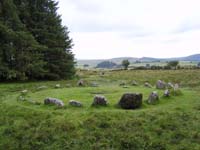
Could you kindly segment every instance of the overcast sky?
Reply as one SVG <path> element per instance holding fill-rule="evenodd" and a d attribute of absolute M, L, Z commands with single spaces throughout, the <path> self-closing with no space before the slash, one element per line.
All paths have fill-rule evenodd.
<path fill-rule="evenodd" d="M 74 45 L 73 52 L 78 59 L 92 59 L 105 58 L 122 57 L 126 56 L 131 57 L 154 57 L 161 58 L 183 56 L 198 53 L 200 53 L 200 0 L 59 0 L 59 12 L 62 16 L 63 24 L 69 27 L 70 35 L 73 39 Z"/>

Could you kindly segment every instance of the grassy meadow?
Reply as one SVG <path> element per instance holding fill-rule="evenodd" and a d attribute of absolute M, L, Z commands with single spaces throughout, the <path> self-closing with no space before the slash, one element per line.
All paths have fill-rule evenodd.
<path fill-rule="evenodd" d="M 200 70 L 136 70 L 118 71 L 78 70 L 75 79 L 66 81 L 47 81 L 19 83 L 0 83 L 0 149 L 15 150 L 59 150 L 65 149 L 74 150 L 78 149 L 89 150 L 149 150 L 200 150 L 200 82 Z M 139 92 L 143 94 L 143 103 L 142 108 L 134 110 L 124 110 L 116 106 L 123 93 L 129 92 Z M 179 83 L 181 88 L 182 94 L 178 96 L 172 96 L 168 98 L 162 97 L 164 91 L 153 88 L 148 88 L 144 87 L 144 82 L 149 81 L 153 86 L 160 79 L 168 82 Z M 102 107 L 91 107 L 94 95 L 104 95 L 109 102 L 108 106 Z M 62 100 L 65 104 L 64 108 L 48 105 L 44 105 L 43 102 L 46 97 L 54 97 Z M 155 105 L 149 105 L 145 102 L 152 91 L 158 91 L 160 98 L 159 103 Z M 82 102 L 83 107 L 79 108 L 73 107 L 68 105 L 68 101 L 73 99 Z M 22 90 L 28 90 L 25 101 L 18 100 Z M 82 78 L 86 84 L 84 87 L 77 87 L 77 81 Z M 130 86 L 133 80 L 138 81 L 138 86 Z M 98 84 L 98 88 L 90 86 L 94 82 Z M 126 84 L 126 88 L 118 85 L 122 82 Z M 60 84 L 61 88 L 55 88 L 55 84 Z M 44 89 L 38 88 L 42 86 L 47 86 Z"/>

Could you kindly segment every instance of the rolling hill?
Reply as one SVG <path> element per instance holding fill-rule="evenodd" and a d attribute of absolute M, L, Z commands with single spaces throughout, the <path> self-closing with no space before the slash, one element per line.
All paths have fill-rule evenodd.
<path fill-rule="evenodd" d="M 87 64 L 91 67 L 95 67 L 98 64 L 103 61 L 110 61 L 114 63 L 119 64 L 123 61 L 121 60 L 127 59 L 132 63 L 137 61 L 144 62 L 148 62 L 165 61 L 170 61 L 174 60 L 183 61 L 196 61 L 200 62 L 200 54 L 195 54 L 193 55 L 192 55 L 184 57 L 168 58 L 160 58 L 144 57 L 140 58 L 132 57 L 123 57 L 107 59 L 87 59 L 89 60 L 85 59 L 86 60 L 82 59 L 78 59 L 77 61 L 77 65 L 80 66 L 84 66 L 82 65 Z"/>

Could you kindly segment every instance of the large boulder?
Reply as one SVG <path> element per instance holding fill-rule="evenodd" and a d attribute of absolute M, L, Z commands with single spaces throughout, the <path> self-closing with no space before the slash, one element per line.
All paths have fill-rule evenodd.
<path fill-rule="evenodd" d="M 166 87 L 166 83 L 164 81 L 158 80 L 156 84 L 156 88 L 159 89 L 165 89 Z"/>
<path fill-rule="evenodd" d="M 148 100 L 147 101 L 148 104 L 154 104 L 158 102 L 159 100 L 159 96 L 157 92 L 155 91 L 153 91 L 149 96 Z"/>
<path fill-rule="evenodd" d="M 105 97 L 100 95 L 96 95 L 93 100 L 92 106 L 106 106 L 107 105 L 107 101 Z"/>
<path fill-rule="evenodd" d="M 82 107 L 82 103 L 78 101 L 74 100 L 70 100 L 69 103 L 69 105 L 76 107 Z"/>
<path fill-rule="evenodd" d="M 123 94 L 118 104 L 119 104 L 120 107 L 124 109 L 135 109 L 141 107 L 142 103 L 142 99 L 143 95 L 140 93 L 127 93 Z"/>
<path fill-rule="evenodd" d="M 44 101 L 45 106 L 46 105 L 49 104 L 53 104 L 59 106 L 59 107 L 63 107 L 64 105 L 63 101 L 60 100 L 55 98 L 46 98 Z"/>

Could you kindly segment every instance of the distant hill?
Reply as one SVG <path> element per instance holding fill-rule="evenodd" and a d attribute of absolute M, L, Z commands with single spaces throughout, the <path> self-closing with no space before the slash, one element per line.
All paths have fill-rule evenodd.
<path fill-rule="evenodd" d="M 131 63 L 133 63 L 137 61 L 144 62 L 151 62 L 168 61 L 176 60 L 181 61 L 195 61 L 200 62 L 200 54 L 196 54 L 192 55 L 184 57 L 168 58 L 160 58 L 144 57 L 140 58 L 132 57 L 123 57 L 108 59 L 98 59 L 94 60 L 96 59 L 90 60 L 77 60 L 77 65 L 80 66 L 84 66 L 82 65 L 87 64 L 91 67 L 96 67 L 97 65 L 98 64 L 104 61 L 109 61 L 117 64 L 121 64 L 121 63 L 124 59 L 128 59 Z"/>

